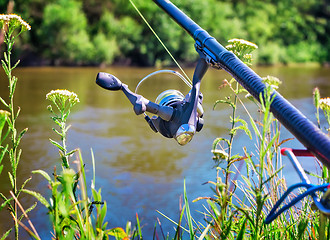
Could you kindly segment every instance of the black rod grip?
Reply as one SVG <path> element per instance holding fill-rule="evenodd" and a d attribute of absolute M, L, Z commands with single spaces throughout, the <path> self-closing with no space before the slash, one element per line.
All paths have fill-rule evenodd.
<path fill-rule="evenodd" d="M 197 44 L 203 51 L 207 51 L 208 54 L 215 58 L 217 64 L 218 64 L 229 73 L 255 98 L 259 101 L 259 97 L 266 87 L 262 82 L 260 77 L 252 70 L 236 57 L 233 53 L 228 51 L 204 30 L 200 27 L 173 4 L 168 0 L 153 0 L 157 4 L 181 26 L 194 38 Z M 278 93 L 275 91 L 276 96 L 271 106 L 271 110 L 276 118 L 310 151 L 321 160 L 320 161 L 328 167 L 330 167 L 330 138 L 319 129 L 298 110 Z"/>

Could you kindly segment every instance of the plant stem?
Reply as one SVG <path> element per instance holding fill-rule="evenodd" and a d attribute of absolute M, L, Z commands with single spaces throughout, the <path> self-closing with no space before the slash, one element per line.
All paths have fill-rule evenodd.
<path fill-rule="evenodd" d="M 7 51 L 5 61 L 6 66 L 8 70 L 7 76 L 9 83 L 9 102 L 10 100 L 9 108 L 11 115 L 11 120 L 10 118 L 11 124 L 10 128 L 11 130 L 11 135 L 12 149 L 9 151 L 12 168 L 12 177 L 13 183 L 12 187 L 13 187 L 12 191 L 16 198 L 18 197 L 17 190 L 17 182 L 16 173 L 18 160 L 17 151 L 18 144 L 17 143 L 17 134 L 16 123 L 17 115 L 14 110 L 14 95 L 17 81 L 15 79 L 12 75 L 11 58 L 11 52 L 13 44 L 14 39 L 9 32 L 8 34 L 5 34 L 6 41 L 7 45 Z M 15 239 L 19 240 L 18 239 L 19 225 L 18 221 L 14 221 L 15 225 Z M 14 205 L 14 209 L 13 216 L 14 214 L 14 219 L 18 219 L 17 208 L 17 204 L 15 201 Z"/>

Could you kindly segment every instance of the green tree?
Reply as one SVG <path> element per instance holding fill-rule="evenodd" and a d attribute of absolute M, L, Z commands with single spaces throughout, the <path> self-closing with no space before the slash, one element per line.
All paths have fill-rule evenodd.
<path fill-rule="evenodd" d="M 45 7 L 44 12 L 43 21 L 40 30 L 40 37 L 42 40 L 44 52 L 55 64 L 65 64 L 73 62 L 80 63 L 89 63 L 94 55 L 92 53 L 93 49 L 93 45 L 87 31 L 87 20 L 82 10 L 82 4 L 75 0 L 60 0 L 56 3 L 50 4 Z"/>

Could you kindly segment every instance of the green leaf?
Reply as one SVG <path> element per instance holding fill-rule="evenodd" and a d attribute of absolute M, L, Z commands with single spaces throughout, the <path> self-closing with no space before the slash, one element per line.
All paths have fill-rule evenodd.
<path fill-rule="evenodd" d="M 9 62 L 8 59 L 8 57 L 7 52 L 4 52 L 4 56 L 5 62 Z"/>
<path fill-rule="evenodd" d="M 213 201 L 209 200 L 207 200 L 207 202 L 210 206 L 214 214 L 214 217 L 212 214 L 212 216 L 215 220 L 218 219 L 219 215 L 220 217 L 220 212 L 219 210 Z"/>
<path fill-rule="evenodd" d="M 65 150 L 60 144 L 55 141 L 51 139 L 49 139 L 52 144 L 58 148 L 63 152 L 65 152 Z"/>
<path fill-rule="evenodd" d="M 15 186 L 14 183 L 14 179 L 11 173 L 9 171 L 8 173 L 11 184 L 12 188 L 16 187 Z"/>
<path fill-rule="evenodd" d="M 280 132 L 277 132 L 270 142 L 268 144 L 265 150 L 261 153 L 259 154 L 261 154 L 260 159 L 263 159 L 272 146 L 274 146 L 274 143 L 276 139 L 278 139 Z"/>
<path fill-rule="evenodd" d="M 21 109 L 19 106 L 16 114 L 15 119 L 16 120 L 17 119 L 20 113 Z"/>
<path fill-rule="evenodd" d="M 66 156 L 70 156 L 75 153 L 78 149 L 75 149 L 66 154 Z"/>
<path fill-rule="evenodd" d="M 1 163 L 3 159 L 6 152 L 7 152 L 8 146 L 7 144 L 6 147 L 5 147 L 1 150 L 0 157 L 0 163 Z"/>
<path fill-rule="evenodd" d="M 217 105 L 217 104 L 222 103 L 228 104 L 229 105 L 233 108 L 235 108 L 235 105 L 231 102 L 227 100 L 217 100 L 213 106 L 213 111 Z"/>
<path fill-rule="evenodd" d="M 51 129 L 60 136 L 63 137 L 63 136 L 59 131 L 54 128 Z"/>
<path fill-rule="evenodd" d="M 0 101 L 8 108 L 9 106 L 8 105 L 3 98 L 0 97 Z"/>
<path fill-rule="evenodd" d="M 251 117 L 250 122 L 253 128 L 255 133 L 260 140 L 262 138 L 259 130 L 254 120 L 253 120 Z"/>
<path fill-rule="evenodd" d="M 22 191 L 33 196 L 48 209 L 50 210 L 50 205 L 47 201 L 41 194 L 34 191 L 29 190 L 25 189 L 22 190 Z"/>
<path fill-rule="evenodd" d="M 26 213 L 28 213 L 32 211 L 37 205 L 37 202 L 35 202 L 32 206 L 25 210 Z"/>
<path fill-rule="evenodd" d="M 35 170 L 31 172 L 34 174 L 39 174 L 43 176 L 49 183 L 50 185 L 52 182 L 52 180 L 48 173 L 42 170 Z"/>
<path fill-rule="evenodd" d="M 107 234 L 111 236 L 115 236 L 117 240 L 118 239 L 121 239 L 128 238 L 128 236 L 124 230 L 123 228 L 117 227 L 115 228 L 109 229 L 107 232 Z"/>
<path fill-rule="evenodd" d="M 37 203 L 36 201 L 32 206 L 27 209 L 24 210 L 26 214 L 30 212 L 36 207 Z M 22 220 L 25 215 L 23 214 L 18 218 L 19 222 Z"/>
<path fill-rule="evenodd" d="M 101 209 L 100 213 L 98 217 L 98 221 L 101 227 L 103 223 L 107 212 L 107 206 L 105 201 L 104 204 L 101 208 Z"/>
<path fill-rule="evenodd" d="M 232 135 L 236 135 L 236 132 L 239 130 L 243 130 L 246 134 L 247 135 L 248 135 L 251 140 L 252 138 L 252 136 L 250 131 L 246 126 L 242 125 L 235 127 L 230 130 L 230 132 Z"/>
<path fill-rule="evenodd" d="M 7 76 L 9 76 L 10 73 L 9 72 L 8 68 L 6 64 L 3 60 L 1 60 L 2 66 Z"/>
<path fill-rule="evenodd" d="M 71 125 L 70 125 L 66 127 L 64 131 L 65 132 L 67 132 L 71 127 Z"/>
<path fill-rule="evenodd" d="M 186 212 L 189 229 L 190 237 L 191 240 L 194 240 L 194 234 L 192 222 L 192 218 L 189 207 L 189 204 L 187 196 L 185 180 L 184 181 L 184 201 L 186 208 Z"/>
<path fill-rule="evenodd" d="M 1 240 L 3 240 L 7 239 L 8 235 L 9 235 L 13 228 L 9 229 L 6 233 L 5 232 L 1 238 Z"/>
<path fill-rule="evenodd" d="M 7 199 L 2 193 L 0 193 L 0 197 L 5 201 L 1 204 L 0 208 L 0 212 L 5 206 L 8 206 L 12 212 L 13 210 L 14 212 L 14 210 L 11 205 L 10 202 L 10 201 L 14 199 L 12 198 Z"/>
<path fill-rule="evenodd" d="M 222 141 L 226 142 L 229 148 L 230 144 L 230 141 L 228 139 L 222 138 L 216 138 L 213 142 L 212 146 L 212 150 L 215 150 L 217 148 L 217 144 Z"/>
<path fill-rule="evenodd" d="M 26 128 L 22 130 L 19 135 L 17 139 L 17 145 L 19 145 L 21 139 L 26 132 L 27 132 L 28 128 Z"/>
<path fill-rule="evenodd" d="M 23 190 L 21 189 L 25 189 L 24 188 L 28 182 L 32 179 L 32 177 L 28 177 L 30 178 L 26 179 L 20 188 L 19 192 Z"/>
<path fill-rule="evenodd" d="M 242 224 L 241 228 L 237 236 L 236 240 L 243 240 L 244 235 L 246 230 L 246 225 L 247 219 L 246 217 Z"/>
<path fill-rule="evenodd" d="M 17 66 L 20 62 L 20 61 L 19 59 L 11 69 L 12 70 L 17 67 Z"/>
<path fill-rule="evenodd" d="M 136 214 L 136 218 L 138 231 L 140 238 L 141 240 L 142 238 L 142 233 L 139 219 L 137 212 Z"/>
<path fill-rule="evenodd" d="M 16 172 L 18 164 L 19 164 L 20 158 L 22 153 L 22 149 L 19 149 L 16 160 L 15 168 L 15 172 Z"/>

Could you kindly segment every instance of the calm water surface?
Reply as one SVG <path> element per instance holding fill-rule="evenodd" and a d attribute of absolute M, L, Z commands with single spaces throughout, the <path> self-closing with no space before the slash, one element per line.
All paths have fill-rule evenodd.
<path fill-rule="evenodd" d="M 152 239 L 152 231 L 157 217 L 161 220 L 164 231 L 173 234 L 175 226 L 155 211 L 159 210 L 177 222 L 179 215 L 179 204 L 183 189 L 183 181 L 186 180 L 189 201 L 201 196 L 212 196 L 210 185 L 201 185 L 210 180 L 215 180 L 216 174 L 210 150 L 213 140 L 218 136 L 226 137 L 229 126 L 230 109 L 224 105 L 218 105 L 215 111 L 211 109 L 215 101 L 231 93 L 227 89 L 217 89 L 224 78 L 231 78 L 227 73 L 210 69 L 203 80 L 201 88 L 204 95 L 205 126 L 201 132 L 195 135 L 193 141 L 184 147 L 179 146 L 174 140 L 165 138 L 151 131 L 142 116 L 137 116 L 133 113 L 131 105 L 121 92 L 109 92 L 95 85 L 95 76 L 100 70 L 114 74 L 133 90 L 140 80 L 156 69 L 122 68 L 118 67 L 105 69 L 91 68 L 23 68 L 16 70 L 15 74 L 19 77 L 15 101 L 22 109 L 18 125 L 20 129 L 29 128 L 21 143 L 23 150 L 19 171 L 19 183 L 31 176 L 31 170 L 42 169 L 51 174 L 56 166 L 60 168 L 58 152 L 49 142 L 49 138 L 58 139 L 51 129 L 54 126 L 45 107 L 50 103 L 45 100 L 45 95 L 52 89 L 67 89 L 78 94 L 81 102 L 74 108 L 69 121 L 72 126 L 68 135 L 69 149 L 80 148 L 86 165 L 88 180 L 90 182 L 92 172 L 91 149 L 94 153 L 96 161 L 96 188 L 102 188 L 102 195 L 108 206 L 107 220 L 110 227 L 124 227 L 128 219 L 135 224 L 135 214 L 138 213 L 143 225 L 143 234 L 146 239 Z M 315 122 L 314 111 L 312 103 L 312 90 L 316 85 L 320 88 L 322 96 L 330 96 L 330 69 L 314 67 L 266 67 L 254 69 L 260 76 L 275 75 L 283 81 L 279 92 Z M 159 75 L 143 83 L 139 92 L 153 101 L 161 91 L 168 89 L 177 89 L 186 94 L 189 90 L 181 81 L 171 75 Z M 51 239 L 51 227 L 44 207 L 39 203 L 37 209 L 30 214 L 31 219 L 43 239 Z M 44 195 L 51 196 L 45 179 L 34 175 L 27 188 L 39 191 Z M 0 213 L 0 236 L 7 230 L 11 221 L 8 212 L 5 210 Z M 234 151 L 241 152 L 242 146 L 248 146 L 252 151 L 254 147 L 244 135 L 237 138 Z M 1 182 L 0 191 L 6 193 L 10 190 L 6 168 L 0 177 Z M 196 210 L 203 210 L 202 202 L 191 203 L 193 215 L 196 219 L 202 221 L 203 216 Z M 0 96 L 7 96 L 7 81 L 1 75 L 0 86 Z M 20 199 L 27 206 L 33 203 L 35 199 L 25 196 Z M 286 173 L 294 172 L 291 165 L 283 158 Z M 256 116 L 256 107 L 247 102 L 247 106 L 252 115 Z M 308 160 L 303 163 L 305 167 L 315 169 L 314 162 Z M 298 177 L 293 173 L 288 180 L 291 184 L 298 181 Z M 301 146 L 296 140 L 287 144 L 291 147 Z M 282 140 L 292 136 L 284 130 L 282 136 Z M 239 116 L 246 118 L 245 112 L 240 109 Z M 191 77 L 194 70 L 187 70 Z M 27 236 L 22 229 L 22 237 Z"/>

